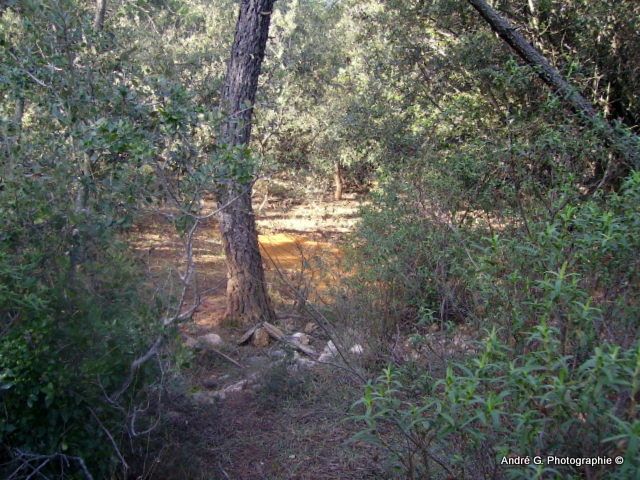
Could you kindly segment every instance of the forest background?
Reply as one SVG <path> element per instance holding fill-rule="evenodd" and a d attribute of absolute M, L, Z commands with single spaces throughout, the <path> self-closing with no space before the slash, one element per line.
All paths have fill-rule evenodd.
<path fill-rule="evenodd" d="M 343 1 L 283 0 L 275 3 L 253 116 L 253 135 L 250 145 L 224 149 L 217 134 L 226 114 L 218 107 L 237 19 L 237 2 L 222 0 L 4 1 L 0 3 L 0 430 L 2 471 L 9 478 L 116 478 L 142 476 L 139 442 L 165 432 L 144 407 L 173 385 L 166 378 L 180 375 L 180 323 L 188 322 L 200 295 L 191 281 L 191 237 L 205 214 L 203 202 L 229 181 L 266 181 L 286 197 L 299 198 L 319 189 L 338 200 L 348 191 L 365 197 L 358 224 L 344 244 L 344 272 L 329 305 L 310 305 L 332 323 L 332 335 L 358 335 L 365 352 L 348 364 L 363 381 L 346 416 L 358 426 L 354 442 L 369 441 L 384 452 L 384 478 L 638 478 L 640 451 L 640 344 L 638 340 L 639 297 L 640 189 L 638 127 L 640 120 L 640 4 L 630 0 L 495 0 L 489 4 L 538 50 L 595 112 L 589 121 L 565 93 L 550 88 L 540 69 L 517 56 L 473 6 L 485 2 L 446 0 L 347 0 Z M 132 233 L 151 212 L 159 212 L 185 243 L 185 262 L 161 283 L 149 277 L 148 263 L 131 246 Z M 512 468 L 499 466 L 502 456 L 535 454 L 575 457 L 623 456 L 622 465 L 585 467 L 542 465 Z M 453 346 L 463 332 L 473 332 L 467 348 L 452 348 L 436 359 L 429 353 L 436 330 Z M 407 339 L 416 355 L 400 359 L 394 350 L 399 338 Z"/>

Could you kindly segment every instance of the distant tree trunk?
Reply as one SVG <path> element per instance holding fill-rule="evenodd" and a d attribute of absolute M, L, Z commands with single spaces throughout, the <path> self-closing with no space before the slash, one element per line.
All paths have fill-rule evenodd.
<path fill-rule="evenodd" d="M 15 138 L 15 144 L 18 145 L 21 140 L 22 131 L 23 127 L 23 120 L 25 105 L 25 98 L 21 94 L 16 101 L 16 104 L 14 116 L 14 123 L 16 135 Z"/>
<path fill-rule="evenodd" d="M 336 161 L 334 167 L 334 201 L 338 201 L 342 200 L 343 189 L 343 185 L 342 166 L 340 161 Z"/>
<path fill-rule="evenodd" d="M 101 31 L 103 28 L 105 16 L 106 12 L 107 0 L 97 0 L 93 26 L 96 31 Z"/>
<path fill-rule="evenodd" d="M 638 150 L 639 141 L 637 136 L 626 138 L 618 132 L 599 114 L 590 101 L 585 98 L 577 89 L 566 81 L 558 70 L 535 48 L 527 41 L 511 23 L 504 18 L 484 0 L 467 0 L 479 12 L 482 17 L 491 27 L 524 61 L 535 68 L 540 78 L 555 91 L 558 96 L 569 104 L 581 117 L 587 123 L 600 133 L 604 141 L 613 148 L 626 165 L 620 165 L 620 161 L 610 161 L 599 185 L 616 180 L 623 172 L 627 171 L 629 166 L 637 166 L 640 160 L 640 154 Z"/>
<path fill-rule="evenodd" d="M 539 32 L 539 26 L 540 28 L 538 13 L 537 4 L 537 0 L 528 0 L 528 5 L 530 17 L 531 25 L 538 34 Z"/>
<path fill-rule="evenodd" d="M 220 227 L 227 265 L 227 305 L 226 316 L 247 323 L 265 320 L 272 321 L 275 316 L 267 292 L 261 255 L 258 247 L 256 226 L 251 200 L 252 183 L 244 183 L 231 179 L 218 190 L 218 204 L 222 209 L 220 215 Z M 231 54 L 222 93 L 221 106 L 226 117 L 220 128 L 220 143 L 229 147 L 247 145 L 250 139 L 252 111 L 267 40 L 270 20 L 274 0 L 242 0 Z"/>

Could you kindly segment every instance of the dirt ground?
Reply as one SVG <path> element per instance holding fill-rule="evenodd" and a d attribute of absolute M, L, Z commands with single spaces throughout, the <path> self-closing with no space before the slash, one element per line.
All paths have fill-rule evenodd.
<path fill-rule="evenodd" d="M 306 288 L 311 296 L 309 300 L 322 301 L 318 296 L 340 275 L 336 268 L 346 234 L 352 230 L 356 222 L 361 201 L 355 194 L 346 194 L 343 200 L 338 202 L 322 196 L 293 205 L 285 200 L 273 199 L 265 205 L 257 199 L 254 205 L 260 245 L 264 260 L 267 282 L 278 307 L 285 308 L 290 292 L 283 283 L 290 282 L 292 286 Z M 196 326 L 199 331 L 214 332 L 221 322 L 225 299 L 226 273 L 223 253 L 215 218 L 202 222 L 194 242 L 194 256 L 196 267 L 198 292 L 205 292 L 191 327 Z M 133 245 L 140 255 L 148 256 L 152 277 L 161 282 L 163 276 L 169 278 L 182 264 L 183 244 L 172 226 L 160 214 L 154 214 L 137 230 L 132 240 Z M 213 201 L 207 200 L 203 208 L 204 213 L 215 209 Z"/>
<path fill-rule="evenodd" d="M 143 466 L 144 478 L 163 479 L 306 479 L 311 480 L 384 478 L 377 452 L 368 445 L 350 441 L 357 427 L 344 419 L 361 391 L 361 382 L 345 371 L 325 365 L 299 369 L 293 358 L 295 354 L 275 341 L 266 347 L 238 346 L 237 341 L 246 327 L 223 324 L 226 278 L 223 255 L 215 221 L 211 220 L 201 227 L 194 243 L 198 291 L 206 293 L 192 320 L 181 326 L 181 340 L 177 340 L 178 356 L 183 360 L 163 407 L 165 436 L 159 444 L 149 446 L 149 462 Z M 361 200 L 355 195 L 346 195 L 344 200 L 337 202 L 321 196 L 293 205 L 285 200 L 257 198 L 255 206 L 259 236 L 270 292 L 278 314 L 278 326 L 287 334 L 304 330 L 312 319 L 298 307 L 301 294 L 317 306 L 330 303 L 331 285 L 340 278 L 339 263 L 343 243 L 357 220 Z M 181 240 L 164 219 L 159 216 L 138 229 L 132 240 L 139 254 L 148 256 L 152 275 L 160 284 L 181 266 Z M 224 341 L 218 352 L 203 348 L 188 348 L 182 344 L 209 333 L 217 333 Z M 328 339 L 320 330 L 310 332 L 312 348 L 321 351 Z M 240 390 L 218 397 L 217 393 L 239 382 L 245 382 Z M 209 201 L 204 211 L 214 206 Z"/>

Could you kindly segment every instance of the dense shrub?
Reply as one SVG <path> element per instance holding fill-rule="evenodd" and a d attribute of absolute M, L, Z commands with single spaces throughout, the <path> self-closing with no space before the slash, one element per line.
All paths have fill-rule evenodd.
<path fill-rule="evenodd" d="M 97 478 L 110 478 L 116 468 L 124 467 L 127 453 L 135 450 L 133 416 L 143 425 L 139 409 L 150 389 L 158 389 L 157 361 L 147 361 L 117 401 L 113 397 L 128 381 L 131 362 L 154 345 L 173 299 L 176 276 L 154 289 L 141 261 L 128 244 L 127 233 L 141 211 L 155 210 L 169 199 L 178 210 L 195 212 L 216 174 L 246 179 L 256 165 L 245 149 L 214 151 L 215 135 L 221 116 L 215 109 L 235 14 L 223 5 L 214 12 L 198 2 L 109 3 L 104 29 L 93 27 L 95 4 L 65 0 L 52 2 L 10 2 L 0 13 L 0 243 L 0 455 L 1 473 L 16 478 L 43 475 L 52 478 L 82 475 L 83 464 Z M 191 223 L 192 217 L 172 211 L 168 216 L 182 235 Z M 154 28 L 141 27 L 141 14 Z"/>
<path fill-rule="evenodd" d="M 127 391 L 120 403 L 112 403 L 108 397 L 123 385 L 131 362 L 148 345 L 159 310 L 140 299 L 151 298 L 144 290 L 139 268 L 118 236 L 114 218 L 105 212 L 77 211 L 59 179 L 67 173 L 63 165 L 48 170 L 49 181 L 38 176 L 23 178 L 17 183 L 7 179 L 0 194 L 0 214 L 4 222 L 0 240 L 0 313 L 2 332 L 0 340 L 0 435 L 4 473 L 28 476 L 49 456 L 53 456 L 40 472 L 47 475 L 60 474 L 65 469 L 65 459 L 82 458 L 90 471 L 98 478 L 106 478 L 120 463 L 112 442 L 122 443 L 128 411 L 121 406 L 132 400 L 145 382 L 146 371 L 140 372 L 133 387 Z M 78 471 L 81 465 L 72 460 L 66 466 L 68 472 Z"/>
<path fill-rule="evenodd" d="M 368 387 L 361 402 L 365 414 L 354 418 L 367 424 L 360 436 L 392 450 L 399 469 L 412 478 L 477 478 L 478 474 L 490 478 L 536 478 L 581 476 L 587 471 L 596 478 L 636 478 L 638 467 L 638 409 L 635 398 L 638 390 L 640 351 L 637 347 L 624 350 L 610 345 L 596 348 L 595 353 L 577 365 L 574 357 L 558 355 L 560 344 L 558 331 L 543 324 L 527 336 L 528 352 L 518 355 L 492 331 L 482 344 L 479 354 L 467 362 L 450 365 L 444 378 L 434 378 L 424 373 L 415 377 L 406 367 L 396 371 L 389 366 L 386 374 Z M 590 467 L 558 465 L 545 461 L 548 455 L 558 457 L 586 458 L 623 456 L 625 464 Z M 543 464 L 512 467 L 502 466 L 503 458 L 540 456 Z M 416 398 L 409 387 L 422 386 Z M 396 429 L 397 437 L 389 434 L 389 428 Z"/>
<path fill-rule="evenodd" d="M 431 286 L 447 281 L 438 277 L 434 261 L 455 254 L 459 282 L 467 300 L 467 312 L 476 312 L 465 321 L 478 320 L 493 327 L 474 352 L 461 361 L 451 360 L 442 377 L 412 364 L 388 368 L 384 375 L 368 387 L 360 403 L 365 413 L 355 418 L 366 423 L 366 438 L 387 446 L 412 479 L 434 474 L 472 479 L 480 471 L 490 478 L 537 478 L 551 475 L 578 476 L 588 473 L 597 478 L 636 478 L 640 429 L 637 400 L 640 377 L 640 346 L 637 342 L 639 303 L 638 260 L 636 253 L 640 248 L 640 174 L 635 172 L 626 181 L 620 193 L 607 194 L 581 203 L 558 198 L 559 207 L 550 219 L 528 224 L 528 230 L 517 229 L 480 237 L 465 247 L 469 255 L 462 255 L 456 242 L 443 243 L 444 250 L 421 252 L 417 246 L 433 240 L 437 225 L 405 215 L 393 230 L 405 232 L 415 230 L 412 241 L 390 235 L 400 253 L 390 258 L 395 270 L 373 261 L 372 269 L 384 269 L 391 282 L 403 282 L 407 275 L 397 269 L 410 266 L 415 273 L 425 264 L 429 273 L 421 278 Z M 533 455 L 567 457 L 623 456 L 625 463 L 619 466 L 575 467 L 548 464 L 512 467 L 500 466 L 503 457 Z M 383 241 L 367 243 L 367 248 L 380 252 L 387 244 Z M 407 297 L 430 298 L 418 290 L 411 290 Z M 428 344 L 430 336 L 417 334 L 412 339 Z M 389 435 L 389 427 L 396 429 L 397 436 Z M 365 216 L 365 229 L 373 223 Z"/>

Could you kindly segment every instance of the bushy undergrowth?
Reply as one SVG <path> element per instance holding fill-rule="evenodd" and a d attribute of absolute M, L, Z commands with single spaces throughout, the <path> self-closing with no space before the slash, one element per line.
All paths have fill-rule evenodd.
<path fill-rule="evenodd" d="M 208 146 L 217 124 L 211 109 L 196 106 L 192 95 L 170 71 L 166 47 L 160 55 L 152 35 L 138 23 L 138 4 L 108 4 L 104 30 L 93 27 L 95 4 L 66 0 L 59 2 L 11 2 L 0 14 L 0 144 L 0 444 L 0 476 L 18 478 L 104 478 L 125 477 L 127 455 L 136 450 L 150 413 L 148 393 L 158 393 L 160 355 L 148 355 L 129 383 L 130 366 L 159 339 L 162 318 L 173 317 L 173 279 L 151 291 L 151 280 L 127 243 L 126 234 L 139 210 L 154 210 L 170 196 L 188 211 L 198 204 L 200 179 L 212 177 L 222 166 L 241 176 L 243 169 L 221 162 L 235 155 L 249 166 L 242 152 L 222 152 L 220 162 L 199 168 L 205 142 Z M 144 10 L 158 35 L 166 20 L 160 2 Z M 183 234 L 191 217 L 175 215 L 174 225 Z M 185 177 L 184 186 L 173 190 L 173 179 Z"/>
<path fill-rule="evenodd" d="M 383 208 L 365 213 L 361 234 L 367 239 L 357 255 L 363 268 L 359 283 L 380 277 L 379 289 L 410 309 L 387 312 L 386 322 L 401 322 L 403 329 L 416 330 L 412 340 L 427 344 L 433 340 L 419 325 L 440 320 L 451 324 L 465 322 L 486 333 L 475 349 L 461 360 L 451 358 L 442 376 L 412 363 L 386 368 L 384 375 L 368 386 L 358 408 L 364 438 L 390 448 L 398 468 L 411 478 L 551 478 L 637 478 L 640 431 L 638 396 L 640 389 L 640 347 L 638 343 L 640 219 L 640 173 L 630 174 L 619 193 L 602 194 L 583 201 L 567 192 L 556 196 L 552 211 L 530 216 L 525 226 L 515 215 L 490 232 L 486 224 L 471 222 L 454 224 L 415 209 L 415 196 L 397 197 Z M 559 457 L 624 457 L 623 465 L 581 466 L 546 463 L 547 455 Z M 540 456 L 544 461 L 538 465 L 520 466 L 501 465 L 503 457 Z M 395 220 L 392 228 L 383 228 L 391 215 Z"/>
<path fill-rule="evenodd" d="M 0 217 L 4 218 L 0 238 L 0 313 L 2 333 L 0 340 L 0 439 L 3 476 L 27 477 L 36 471 L 48 477 L 83 471 L 80 459 L 95 478 L 108 478 L 121 463 L 116 448 L 122 447 L 130 405 L 144 384 L 149 371 L 142 368 L 131 388 L 115 403 L 109 398 L 125 383 L 132 360 L 148 347 L 159 308 L 140 300 L 148 297 L 138 266 L 120 240 L 114 214 L 106 203 L 101 208 L 80 210 L 74 206 L 73 191 L 65 190 L 63 178 L 68 174 L 63 165 L 47 169 L 46 176 L 35 175 L 5 179 L 0 192 Z"/>

